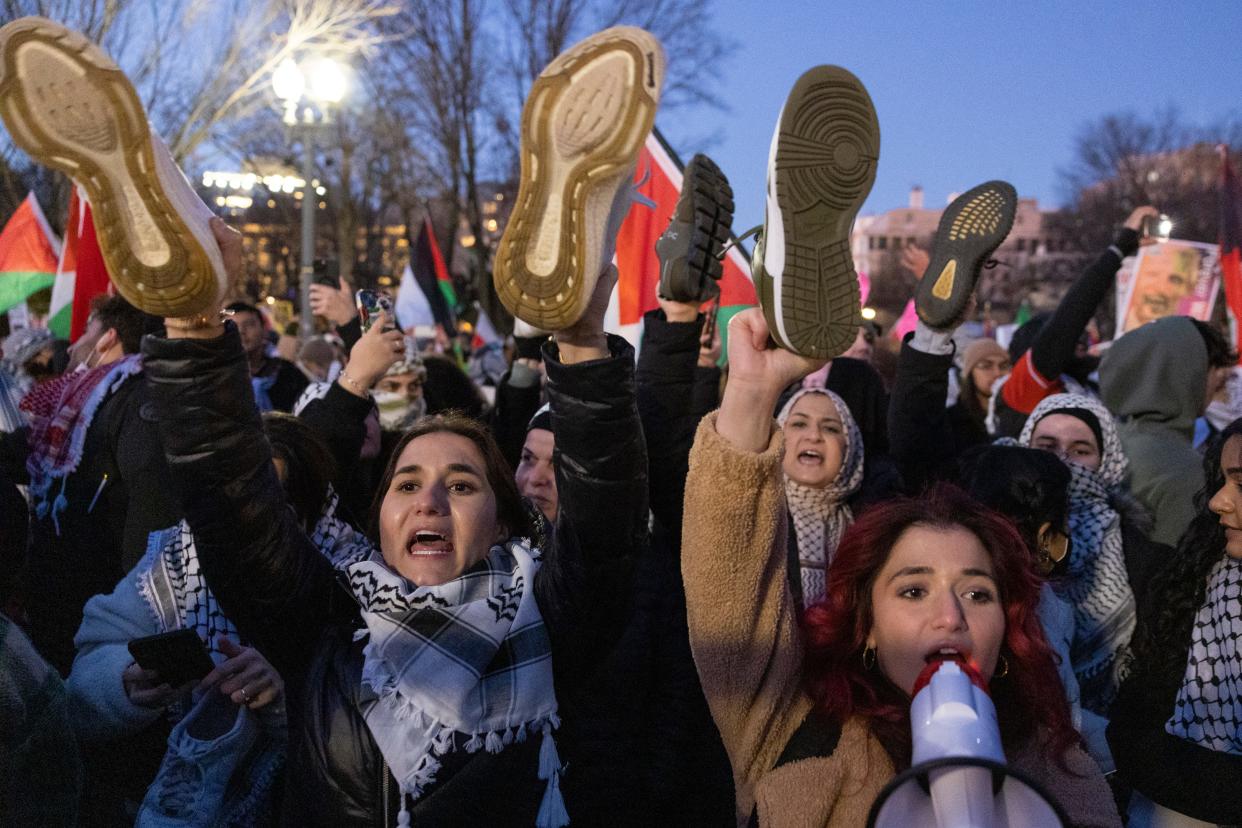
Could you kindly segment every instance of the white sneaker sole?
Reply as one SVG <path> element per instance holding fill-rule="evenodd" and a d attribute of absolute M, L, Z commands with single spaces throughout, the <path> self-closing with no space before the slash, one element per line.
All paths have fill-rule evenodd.
<path fill-rule="evenodd" d="M 639 153 L 653 125 L 665 71 L 665 56 L 656 38 L 635 27 L 614 27 L 587 38 L 554 59 L 535 81 L 524 105 L 521 129 L 521 179 L 515 207 L 501 240 L 494 267 L 494 282 L 499 297 L 513 315 L 542 330 L 559 330 L 573 324 L 582 314 L 614 244 L 608 233 L 620 190 L 628 186 Z"/>
<path fill-rule="evenodd" d="M 0 113 L 15 143 L 37 161 L 67 174 L 84 188 L 90 200 L 97 237 L 113 284 L 125 299 L 148 313 L 170 317 L 189 316 L 204 311 L 223 298 L 228 286 L 219 248 L 205 220 L 211 215 L 151 131 L 139 98 L 126 76 L 99 48 L 79 34 L 44 18 L 26 17 L 0 27 Z"/>

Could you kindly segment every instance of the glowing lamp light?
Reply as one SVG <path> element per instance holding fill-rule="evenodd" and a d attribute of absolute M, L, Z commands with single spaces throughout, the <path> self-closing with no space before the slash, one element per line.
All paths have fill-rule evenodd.
<path fill-rule="evenodd" d="M 339 103 L 345 95 L 347 84 L 347 80 L 344 69 L 338 61 L 328 57 L 322 57 L 309 62 L 306 72 L 310 97 L 328 103 Z"/>
<path fill-rule="evenodd" d="M 864 320 L 870 321 L 875 319 L 876 315 L 876 309 L 869 307 L 864 307 L 861 311 L 861 315 Z"/>
<path fill-rule="evenodd" d="M 306 87 L 306 79 L 301 69 L 290 57 L 282 61 L 274 72 L 272 78 L 273 88 L 278 98 L 287 101 L 295 101 L 301 98 Z"/>

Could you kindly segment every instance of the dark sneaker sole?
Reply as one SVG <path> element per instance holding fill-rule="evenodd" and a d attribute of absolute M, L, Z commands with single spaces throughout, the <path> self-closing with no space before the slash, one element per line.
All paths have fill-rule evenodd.
<path fill-rule="evenodd" d="M 602 253 L 614 243 L 607 235 L 613 205 L 620 189 L 629 185 L 635 162 L 653 125 L 666 63 L 659 42 L 646 31 L 632 27 L 614 27 L 586 39 L 555 58 L 535 81 L 525 103 L 521 123 L 520 184 L 515 206 L 500 243 L 494 267 L 494 284 L 499 297 L 511 314 L 538 328 L 551 331 L 571 326 L 582 315 L 604 265 Z"/>
<path fill-rule="evenodd" d="M 38 162 L 64 172 L 84 188 L 90 200 L 96 233 L 113 285 L 130 303 L 152 314 L 173 317 L 189 316 L 203 311 L 222 296 L 223 266 L 211 231 L 191 228 L 181 217 L 177 194 L 171 194 L 161 179 L 152 135 L 140 100 L 126 75 L 96 46 L 81 35 L 49 20 L 29 16 L 0 27 L 0 113 L 15 143 Z"/>
<path fill-rule="evenodd" d="M 932 328 L 946 328 L 958 320 L 964 311 L 975 288 L 982 267 L 990 255 L 1004 240 L 1012 228 L 1017 208 L 1017 194 L 1013 186 L 1003 181 L 989 181 L 974 188 L 955 199 L 943 214 L 933 241 L 929 265 L 919 284 L 916 296 L 916 310 L 920 319 Z"/>
<path fill-rule="evenodd" d="M 768 199 L 763 242 L 757 246 L 765 261 L 756 256 L 757 286 L 772 337 L 779 346 L 807 357 L 829 359 L 846 351 L 855 340 L 861 320 L 859 287 L 850 249 L 850 228 L 875 179 L 880 147 L 880 130 L 873 103 L 861 82 L 851 72 L 836 66 L 819 66 L 810 70 L 797 80 L 782 110 L 769 159 Z"/>
<path fill-rule="evenodd" d="M 723 264 L 719 257 L 730 235 L 734 208 L 733 192 L 724 174 L 709 157 L 697 153 L 685 168 L 682 190 L 668 228 L 656 243 L 656 251 L 661 263 L 661 271 L 658 296 L 671 301 L 702 303 L 713 299 L 720 294 L 718 282 L 722 274 Z"/>

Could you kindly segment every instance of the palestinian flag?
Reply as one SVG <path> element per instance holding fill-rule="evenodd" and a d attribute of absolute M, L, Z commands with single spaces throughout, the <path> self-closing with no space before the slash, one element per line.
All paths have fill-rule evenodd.
<path fill-rule="evenodd" d="M 1226 301 L 1234 319 L 1236 348 L 1242 328 L 1242 187 L 1230 164 L 1226 148 L 1222 147 L 1221 152 L 1223 162 L 1220 201 L 1219 259 Z"/>
<path fill-rule="evenodd" d="M 455 291 L 442 254 L 438 245 L 429 216 L 426 216 L 411 251 L 410 267 L 414 278 L 428 301 L 436 323 L 440 325 L 451 335 L 455 328 L 455 313 L 458 303 Z"/>
<path fill-rule="evenodd" d="M 616 261 L 619 272 L 618 285 L 610 307 L 606 328 L 627 338 L 637 349 L 641 335 L 643 314 L 659 307 L 657 297 L 660 268 L 654 245 L 670 223 L 683 180 L 683 163 L 654 128 L 640 155 L 636 172 L 639 182 L 645 175 L 648 179 L 638 187 L 638 192 L 655 202 L 656 207 L 649 209 L 637 204 L 630 211 L 617 236 Z M 723 338 L 732 315 L 746 308 L 757 305 L 757 299 L 751 276 L 749 259 L 740 245 L 733 245 L 726 254 L 720 283 L 721 293 L 717 318 Z"/>
<path fill-rule="evenodd" d="M 112 292 L 111 283 L 95 233 L 89 203 L 79 188 L 75 187 L 71 199 L 64 243 L 56 275 L 49 314 L 48 327 L 58 337 L 76 340 L 85 330 L 90 310 L 90 303 L 96 296 Z"/>
<path fill-rule="evenodd" d="M 60 241 L 52 232 L 33 191 L 18 207 L 0 233 L 0 314 L 23 302 L 33 293 L 53 284 L 61 249 Z"/>

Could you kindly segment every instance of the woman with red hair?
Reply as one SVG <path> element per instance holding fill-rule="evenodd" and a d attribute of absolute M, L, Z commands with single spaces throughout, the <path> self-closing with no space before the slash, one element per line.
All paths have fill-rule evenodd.
<path fill-rule="evenodd" d="M 910 762 L 909 704 L 914 681 L 930 660 L 949 657 L 972 663 L 990 687 L 1008 761 L 1044 787 L 1059 803 L 1074 825 L 1120 826 L 1108 787 L 1094 763 L 1080 749 L 1050 650 L 1036 615 L 1039 588 L 1023 541 L 1009 523 L 954 489 L 943 487 L 920 499 L 898 500 L 871 508 L 847 532 L 828 571 L 826 599 L 809 609 L 801 627 L 786 577 L 787 535 L 781 475 L 782 438 L 769 415 L 782 388 L 819 366 L 785 351 L 765 349 L 769 334 L 761 312 L 747 311 L 732 319 L 729 340 L 730 379 L 719 411 L 700 424 L 690 462 L 683 533 L 683 566 L 691 641 L 703 689 L 733 766 L 739 822 L 763 825 L 862 825 L 879 790 Z"/>

